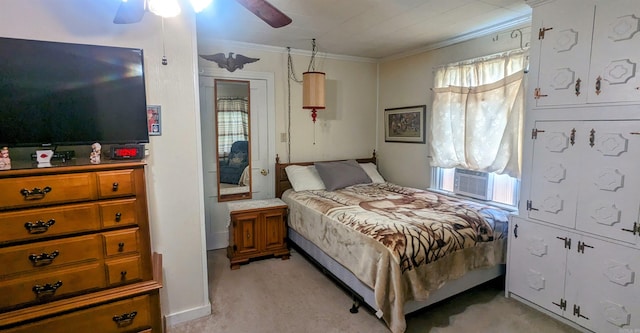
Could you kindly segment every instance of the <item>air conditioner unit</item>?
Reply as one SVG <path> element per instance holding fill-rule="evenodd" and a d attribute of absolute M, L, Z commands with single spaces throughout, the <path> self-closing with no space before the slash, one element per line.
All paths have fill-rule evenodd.
<path fill-rule="evenodd" d="M 493 179 L 492 174 L 484 172 L 473 171 L 456 168 L 454 176 L 454 193 L 457 194 L 471 197 L 484 200 L 491 200 L 493 189 Z"/>

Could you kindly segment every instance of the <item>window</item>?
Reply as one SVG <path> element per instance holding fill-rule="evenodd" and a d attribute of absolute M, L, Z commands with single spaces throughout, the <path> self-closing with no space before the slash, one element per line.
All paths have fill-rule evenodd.
<path fill-rule="evenodd" d="M 488 182 L 486 185 L 486 202 L 494 203 L 517 207 L 520 181 L 516 178 L 506 175 L 502 175 L 494 173 L 486 173 Z M 432 188 L 444 192 L 451 194 L 460 194 L 470 196 L 465 192 L 469 189 L 460 190 L 460 183 L 456 184 L 455 180 L 456 168 L 448 168 L 432 167 Z M 471 192 L 476 192 L 476 194 L 481 194 L 477 190 Z M 472 196 L 478 199 L 479 196 Z"/>

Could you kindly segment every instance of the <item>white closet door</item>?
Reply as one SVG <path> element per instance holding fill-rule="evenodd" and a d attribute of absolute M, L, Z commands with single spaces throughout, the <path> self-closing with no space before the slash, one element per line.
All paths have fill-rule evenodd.
<path fill-rule="evenodd" d="M 573 131 L 575 127 L 575 122 L 565 122 L 544 121 L 535 123 L 537 131 L 537 139 L 533 140 L 534 150 L 533 148 L 530 200 L 532 205 L 527 215 L 531 218 L 569 227 L 574 227 L 576 210 L 576 188 L 580 180 L 579 171 L 580 162 L 575 143 Z"/>
<path fill-rule="evenodd" d="M 605 3 L 596 6 L 595 22 L 593 36 L 593 43 L 598 46 L 593 49 L 591 59 L 591 68 L 588 83 L 589 95 L 589 103 L 633 101 L 640 101 L 640 55 L 638 51 L 640 47 L 640 0 L 615 0 L 616 6 Z M 600 89 L 597 91 L 598 80 Z"/>
<path fill-rule="evenodd" d="M 509 291 L 559 315 L 564 314 L 560 306 L 564 295 L 565 270 L 567 251 L 564 240 L 569 238 L 566 232 L 561 231 L 517 218 L 511 220 L 512 227 L 509 240 L 509 261 L 507 266 L 509 277 Z"/>
<path fill-rule="evenodd" d="M 564 6 L 548 6 L 540 8 L 542 20 L 539 27 L 534 25 L 534 33 L 543 28 L 544 38 L 533 41 L 540 43 L 540 62 L 538 84 L 541 95 L 547 95 L 537 99 L 537 106 L 580 104 L 586 103 L 587 95 L 583 88 L 588 81 L 594 6 L 588 2 L 579 6 L 573 6 L 569 3 Z M 580 92 L 576 93 L 577 88 Z"/>
<path fill-rule="evenodd" d="M 622 230 L 633 230 L 634 224 L 638 222 L 638 213 L 640 202 L 640 136 L 632 133 L 640 133 L 640 121 L 588 121 L 582 123 L 582 132 L 586 132 L 588 139 L 581 135 L 580 149 L 585 152 L 581 154 L 584 165 L 581 169 L 582 175 L 578 195 L 578 206 L 576 228 L 585 231 L 595 234 L 632 243 L 636 241 L 636 234 Z"/>
<path fill-rule="evenodd" d="M 565 315 L 569 319 L 595 332 L 608 333 L 617 333 L 640 327 L 640 283 L 638 279 L 640 272 L 640 251 L 587 237 L 579 238 L 576 235 L 575 242 L 568 257 L 566 293 L 566 297 L 569 301 Z M 579 315 L 574 313 L 574 306 L 579 307 Z"/>

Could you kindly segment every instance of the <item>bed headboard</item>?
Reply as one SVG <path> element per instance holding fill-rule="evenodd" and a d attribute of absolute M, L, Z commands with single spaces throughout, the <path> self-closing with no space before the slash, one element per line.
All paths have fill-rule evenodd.
<path fill-rule="evenodd" d="M 300 165 L 302 166 L 313 165 L 316 161 L 306 162 L 284 163 L 280 163 L 279 155 L 276 155 L 275 174 L 275 194 L 277 198 L 281 198 L 283 193 L 288 189 L 292 188 L 291 184 L 286 173 L 285 168 L 290 165 Z M 372 157 L 366 158 L 362 158 L 356 159 L 357 162 L 362 163 L 366 163 L 370 162 L 376 164 L 376 153 L 374 149 Z M 318 161 L 319 162 L 327 162 L 325 161 Z"/>

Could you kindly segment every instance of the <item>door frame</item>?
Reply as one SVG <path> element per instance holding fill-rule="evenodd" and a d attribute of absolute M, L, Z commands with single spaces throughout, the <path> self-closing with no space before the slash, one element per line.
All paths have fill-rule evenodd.
<path fill-rule="evenodd" d="M 269 154 L 274 154 L 276 147 L 275 82 L 275 74 L 272 72 L 257 72 L 251 71 L 229 72 L 223 69 L 205 68 L 198 71 L 198 81 L 202 77 L 210 77 L 214 79 L 257 80 L 266 80 L 267 115 L 268 129 L 268 140 L 267 147 Z M 205 207 L 205 223 L 207 250 L 225 248 L 229 242 L 228 227 L 226 231 L 218 230 L 221 226 L 214 225 L 217 221 L 226 223 L 229 218 L 222 215 L 227 214 L 226 203 L 216 203 L 213 207 L 209 207 L 208 197 L 205 190 L 203 198 Z M 267 189 L 266 193 L 272 198 L 275 194 L 275 176 L 272 169 L 275 164 L 275 154 L 272 163 L 268 163 L 268 167 L 269 173 L 266 185 Z M 204 137 L 204 133 L 201 133 L 201 137 Z M 203 105 L 199 105 L 200 110 Z M 208 167 L 203 164 L 203 168 Z"/>

